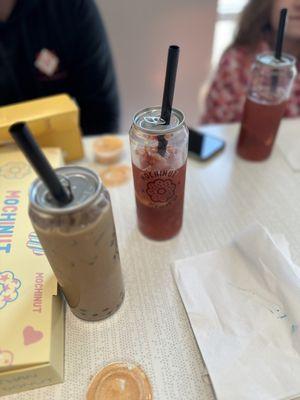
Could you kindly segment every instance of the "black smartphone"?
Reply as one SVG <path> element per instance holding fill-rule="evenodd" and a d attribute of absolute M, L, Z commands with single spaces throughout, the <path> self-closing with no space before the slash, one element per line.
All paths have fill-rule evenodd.
<path fill-rule="evenodd" d="M 219 153 L 223 150 L 225 146 L 225 142 L 223 140 L 213 136 L 208 135 L 199 131 L 189 128 L 189 143 L 188 148 L 190 153 L 194 156 L 201 161 L 206 161 L 210 159 L 214 156 Z"/>

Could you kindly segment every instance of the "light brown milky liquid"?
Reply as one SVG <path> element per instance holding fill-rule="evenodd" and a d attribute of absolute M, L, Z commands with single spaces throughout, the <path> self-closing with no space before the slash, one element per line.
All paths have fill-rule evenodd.
<path fill-rule="evenodd" d="M 114 223 L 110 203 L 101 212 L 93 215 L 78 211 L 75 215 L 66 215 L 58 222 L 45 224 L 45 220 L 31 215 L 34 227 L 52 268 L 68 302 L 72 311 L 77 317 L 87 320 L 100 320 L 112 315 L 120 306 L 124 297 L 124 293 L 118 249 Z"/>

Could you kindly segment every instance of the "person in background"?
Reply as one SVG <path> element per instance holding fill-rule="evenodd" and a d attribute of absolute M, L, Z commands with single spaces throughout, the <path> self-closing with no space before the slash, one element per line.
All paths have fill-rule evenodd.
<path fill-rule="evenodd" d="M 228 123 L 241 121 L 243 113 L 244 104 L 246 99 L 248 85 L 251 75 L 251 66 L 257 54 L 265 51 L 269 51 L 275 49 L 276 32 L 281 8 L 288 8 L 288 22 L 286 27 L 284 45 L 283 51 L 290 54 L 297 58 L 297 69 L 300 70 L 300 0 L 250 0 L 242 13 L 236 36 L 232 44 L 224 53 L 221 59 L 216 73 L 206 98 L 205 111 L 201 119 L 201 123 L 205 124 L 214 123 Z M 291 97 L 285 112 L 285 117 L 295 117 L 300 116 L 300 74 L 298 73 L 294 86 Z"/>
<path fill-rule="evenodd" d="M 79 106 L 81 126 L 85 134 L 92 134 L 117 131 L 119 116 L 119 101 L 115 74 L 108 41 L 102 21 L 95 3 L 91 0 L 0 0 L 0 105 L 5 105 L 46 96 L 62 93 L 67 93 L 75 99 Z"/>

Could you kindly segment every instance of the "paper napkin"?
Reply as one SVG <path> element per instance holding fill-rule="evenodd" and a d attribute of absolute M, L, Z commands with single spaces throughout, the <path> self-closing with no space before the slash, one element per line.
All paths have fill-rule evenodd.
<path fill-rule="evenodd" d="M 280 236 L 280 247 L 263 226 L 255 224 L 242 233 L 227 246 L 221 249 L 176 262 L 173 266 L 174 276 L 194 332 L 197 341 L 205 362 L 218 400 L 277 400 L 294 399 L 300 396 L 300 274 L 297 266 L 290 260 L 287 242 Z M 283 242 L 285 249 L 280 249 Z"/>

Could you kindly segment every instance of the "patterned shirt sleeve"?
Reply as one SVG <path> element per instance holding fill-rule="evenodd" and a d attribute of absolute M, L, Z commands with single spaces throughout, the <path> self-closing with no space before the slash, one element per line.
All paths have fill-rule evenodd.
<path fill-rule="evenodd" d="M 218 123 L 237 122 L 241 120 L 250 76 L 250 72 L 252 60 L 248 53 L 244 49 L 231 48 L 224 53 L 221 59 L 215 76 L 208 93 L 205 104 L 205 111 L 201 119 L 201 123 Z"/>

